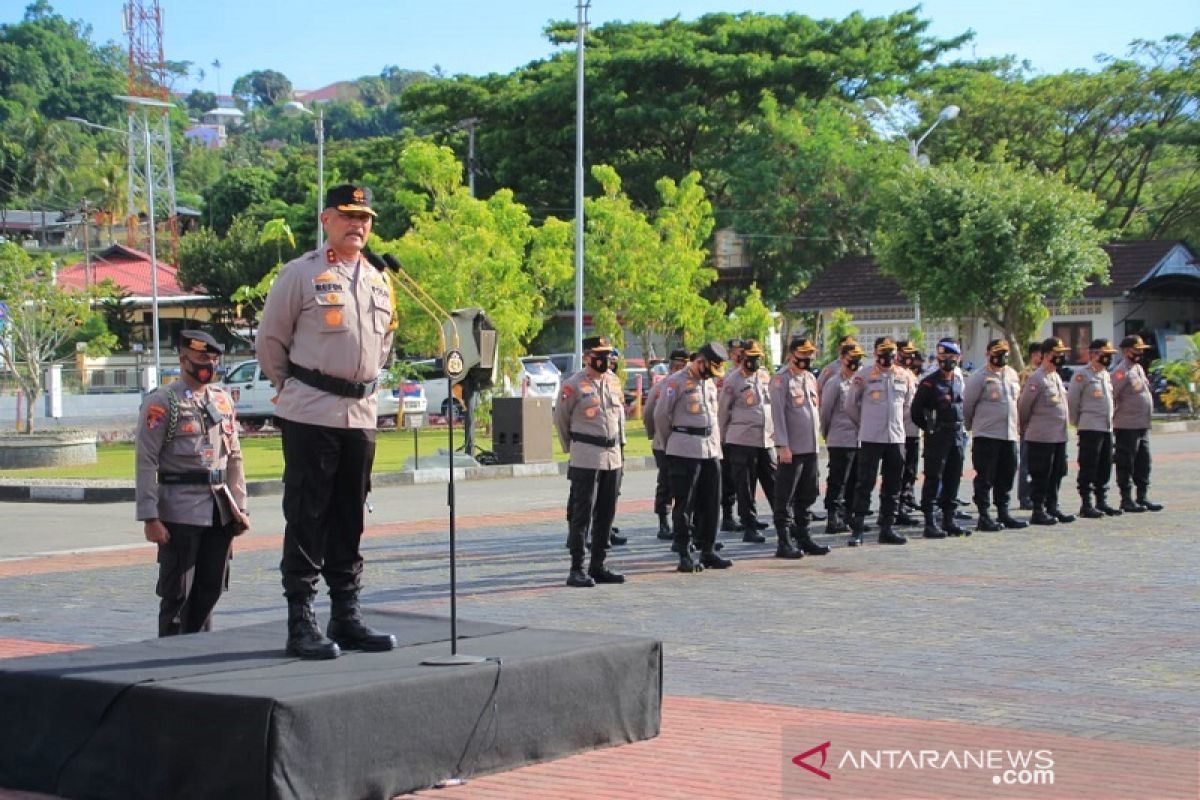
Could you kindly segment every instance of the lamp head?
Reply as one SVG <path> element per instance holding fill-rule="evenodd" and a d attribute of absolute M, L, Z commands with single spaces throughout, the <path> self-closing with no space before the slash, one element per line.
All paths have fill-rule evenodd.
<path fill-rule="evenodd" d="M 960 108 L 956 105 L 948 105 L 942 109 L 938 116 L 939 121 L 949 121 L 954 119 L 960 114 Z"/>

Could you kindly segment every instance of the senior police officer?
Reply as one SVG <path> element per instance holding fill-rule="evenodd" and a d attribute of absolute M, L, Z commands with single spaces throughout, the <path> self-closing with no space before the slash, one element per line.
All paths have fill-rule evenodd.
<path fill-rule="evenodd" d="M 1003 339 L 994 339 L 987 344 L 987 364 L 968 378 L 964 391 L 963 402 L 964 423 L 973 432 L 972 459 L 976 475 L 974 481 L 974 501 L 979 514 L 976 530 L 985 531 L 1026 528 L 1029 523 L 1012 517 L 1009 508 L 1011 491 L 1017 468 L 1017 443 L 1019 436 L 1017 403 L 1020 392 L 1020 382 L 1016 371 L 1007 364 L 1011 346 Z M 990 514 L 990 508 L 994 502 L 997 514 L 994 520 Z"/>
<path fill-rule="evenodd" d="M 1121 340 L 1122 361 L 1113 372 L 1115 451 L 1114 457 L 1118 487 L 1121 494 L 1121 510 L 1133 513 L 1162 511 L 1163 506 L 1149 499 L 1151 460 L 1149 432 L 1154 399 L 1141 361 L 1148 347 L 1139 336 L 1133 335 Z M 1136 486 L 1136 502 L 1131 492 Z"/>
<path fill-rule="evenodd" d="M 661 540 L 673 540 L 670 519 L 671 497 L 669 474 L 666 455 L 666 442 L 670 431 L 658 428 L 654 423 L 654 409 L 666 381 L 665 376 L 650 388 L 643 410 L 643 423 L 647 436 L 650 441 L 656 467 L 656 485 L 654 503 L 654 508 L 659 524 L 657 538 Z M 670 375 L 686 368 L 689 358 L 686 350 L 676 349 L 670 353 L 668 367 Z"/>
<path fill-rule="evenodd" d="M 211 614 L 227 584 L 232 537 L 249 529 L 243 466 L 233 402 L 222 388 L 210 385 L 223 348 L 208 332 L 183 330 L 179 342 L 180 379 L 149 393 L 141 406 L 136 434 L 136 517 L 143 522 L 145 540 L 158 544 L 159 575 L 156 592 L 161 599 L 158 621 L 159 637 L 211 630 Z"/>
<path fill-rule="evenodd" d="M 860 370 L 853 379 L 846 405 L 849 415 L 859 428 L 860 450 L 849 546 L 861 545 L 866 515 L 877 476 L 882 472 L 878 539 L 881 544 L 906 544 L 907 539 L 893 531 L 903 469 L 904 418 L 909 415 L 916 389 L 916 380 L 910 371 L 896 368 L 895 363 L 897 348 L 891 337 L 878 337 L 874 344 L 875 365 L 869 370 Z"/>
<path fill-rule="evenodd" d="M 1067 472 L 1066 451 L 1068 416 L 1066 391 L 1058 372 L 1069 349 L 1058 337 L 1050 337 L 1043 342 L 1043 360 L 1041 366 L 1028 377 L 1018 402 L 1019 421 L 1027 445 L 1033 512 L 1030 521 L 1036 525 L 1050 525 L 1073 522 L 1076 516 L 1062 512 L 1059 506 L 1059 488 Z"/>
<path fill-rule="evenodd" d="M 925 434 L 924 472 L 920 506 L 925 519 L 924 537 L 935 539 L 971 534 L 956 523 L 955 510 L 964 461 L 963 433 L 964 427 L 962 384 L 955 374 L 961 354 L 958 344 L 944 339 L 938 343 L 936 351 L 938 369 L 920 380 L 911 408 L 909 417 Z M 941 509 L 941 524 L 939 528 L 934 507 Z"/>
<path fill-rule="evenodd" d="M 761 365 L 765 353 L 757 340 L 745 340 L 742 361 L 738 368 L 727 372 L 719 394 L 719 424 L 724 438 L 726 455 L 731 464 L 731 476 L 736 489 L 738 516 L 743 526 L 743 542 L 762 543 L 766 540 L 759 531 L 755 497 L 757 486 L 761 482 L 769 503 L 773 503 L 777 468 L 774 446 L 771 399 L 769 395 L 770 373 Z"/>
<path fill-rule="evenodd" d="M 854 490 L 852 478 L 859 445 L 857 426 L 847 413 L 845 404 L 854 376 L 859 369 L 865 353 L 856 341 L 851 339 L 839 347 L 838 373 L 828 378 L 821 393 L 820 408 L 820 427 L 828 455 L 827 485 L 825 499 L 827 517 L 825 533 L 829 534 L 844 533 L 850 531 L 848 523 Z M 828 367 L 822 372 L 823 376 L 830 371 Z"/>
<path fill-rule="evenodd" d="M 800 558 L 804 555 L 826 555 L 830 549 L 811 540 L 809 510 L 819 494 L 818 435 L 820 424 L 820 393 L 810 365 L 817 349 L 808 338 L 798 336 L 791 339 L 788 349 L 788 359 L 771 380 L 769 394 L 773 417 L 773 437 L 780 465 L 776 482 L 773 508 L 777 539 L 776 557 L 788 559 Z"/>
<path fill-rule="evenodd" d="M 622 437 L 620 443 L 622 465 L 618 470 L 616 485 L 616 492 L 618 499 L 621 494 L 624 472 L 623 466 L 626 441 L 625 436 L 625 421 L 624 390 L 618 374 L 620 367 L 620 350 L 614 346 L 609 354 L 609 372 L 606 379 L 614 384 L 615 390 L 621 399 L 620 408 L 622 423 Z M 619 529 L 614 525 L 611 529 L 609 536 L 609 546 L 619 546 L 627 544 L 627 537 L 620 535 Z"/>
<path fill-rule="evenodd" d="M 283 508 L 286 521 L 281 569 L 288 606 L 288 653 L 304 659 L 337 658 L 342 648 L 377 652 L 395 648 L 395 637 L 366 627 L 360 609 L 363 562 L 359 546 L 364 526 L 364 508 L 375 451 L 377 377 L 389 358 L 396 323 L 388 274 L 372 267 L 363 255 L 375 216 L 368 188 L 346 184 L 329 189 L 321 218 L 328 244 L 285 264 L 267 296 L 257 339 L 257 353 L 263 370 L 278 391 L 275 415 L 281 430 L 285 465 Z M 324 577 L 333 604 L 326 638 L 319 629 L 313 606 L 319 575 Z"/>
<path fill-rule="evenodd" d="M 744 526 L 735 518 L 734 511 L 737 496 L 737 491 L 732 472 L 732 463 L 725 438 L 726 431 L 722 428 L 722 455 L 721 470 L 722 490 L 721 505 L 722 513 L 720 531 L 725 532 L 743 532 Z M 716 386 L 719 394 L 726 379 L 740 371 L 746 347 L 745 339 L 735 338 L 727 341 L 726 345 L 729 355 L 730 367 L 726 371 L 726 375 L 716 380 Z M 755 533 L 758 540 L 763 541 L 761 535 L 757 535 L 758 526 L 756 517 L 755 524 L 747 530 Z"/>
<path fill-rule="evenodd" d="M 1080 517 L 1092 519 L 1118 515 L 1122 512 L 1107 503 L 1108 484 L 1111 478 L 1113 453 L 1112 419 L 1113 415 L 1112 383 L 1108 369 L 1116 352 L 1108 339 L 1095 339 L 1089 345 L 1089 365 L 1075 372 L 1068 389 L 1069 420 L 1078 430 L 1077 465 L 1077 485 L 1081 500 Z"/>
<path fill-rule="evenodd" d="M 671 476 L 673 503 L 673 529 L 675 540 L 672 549 L 679 554 L 678 572 L 693 572 L 703 568 L 722 569 L 732 566 L 732 561 L 722 557 L 715 551 L 721 492 L 721 443 L 718 422 L 718 398 L 714 379 L 723 376 L 728 354 L 720 342 L 709 342 L 699 349 L 686 368 L 668 377 L 654 410 L 656 429 L 669 431 L 666 449 Z M 691 557 L 693 544 L 701 550 L 698 562 Z"/>
<path fill-rule="evenodd" d="M 584 368 L 570 377 L 563 385 L 554 412 L 555 427 L 563 449 L 570 454 L 568 476 L 571 486 L 568 512 L 571 565 L 567 585 L 575 587 L 590 587 L 598 583 L 624 583 L 624 576 L 606 568 L 604 563 L 618 496 L 618 480 L 623 462 L 621 447 L 624 437 L 624 413 L 621 387 L 609 370 L 611 345 L 606 336 L 594 336 L 584 339 Z M 586 575 L 583 569 L 583 559 L 589 528 L 591 533 L 590 563 Z"/>
<path fill-rule="evenodd" d="M 1020 439 L 1019 454 L 1018 491 L 1019 507 L 1023 510 L 1031 510 L 1033 506 L 1030 495 L 1030 483 L 1028 469 L 1028 453 L 1023 433 Z M 1025 365 L 1019 374 L 1020 385 L 1023 389 L 1027 380 L 1040 366 L 1043 358 L 1041 341 L 1028 343 Z"/>
<path fill-rule="evenodd" d="M 897 525 L 912 525 L 917 523 L 908 512 L 918 507 L 915 495 L 915 486 L 920 463 L 920 440 L 921 430 L 910 415 L 905 417 L 905 464 L 897 515 Z M 919 381 L 923 373 L 924 359 L 920 351 L 907 340 L 899 340 L 897 344 L 897 365 L 902 368 L 909 369 Z"/>

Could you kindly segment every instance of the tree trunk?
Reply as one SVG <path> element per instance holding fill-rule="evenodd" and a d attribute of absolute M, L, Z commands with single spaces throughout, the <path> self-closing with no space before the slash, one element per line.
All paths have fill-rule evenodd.
<path fill-rule="evenodd" d="M 32 434 L 34 429 L 33 423 L 35 403 L 40 392 L 35 388 L 31 390 L 23 386 L 21 391 L 26 400 L 24 433 L 28 434 Z"/>

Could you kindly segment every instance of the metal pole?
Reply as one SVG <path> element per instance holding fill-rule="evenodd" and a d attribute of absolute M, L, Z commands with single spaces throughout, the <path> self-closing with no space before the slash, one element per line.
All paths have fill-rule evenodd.
<path fill-rule="evenodd" d="M 474 120 L 467 126 L 468 134 L 468 177 L 469 195 L 474 198 L 476 194 L 475 185 L 475 132 L 476 126 Z"/>
<path fill-rule="evenodd" d="M 318 173 L 317 180 L 318 185 L 317 210 L 317 250 L 322 249 L 324 240 L 321 214 L 323 210 L 324 198 L 324 138 L 323 107 L 317 107 L 316 128 L 318 149 L 317 156 L 318 163 L 317 168 Z"/>
<path fill-rule="evenodd" d="M 148 110 L 143 109 L 145 156 L 145 179 L 148 213 L 151 266 L 152 312 L 154 368 L 154 384 L 159 384 L 161 372 L 159 302 L 154 195 L 154 182 Z"/>
<path fill-rule="evenodd" d="M 454 463 L 454 408 L 453 379 L 447 375 L 447 379 L 449 410 L 448 414 L 449 466 L 448 501 L 449 509 L 450 577 L 451 631 L 451 656 L 457 656 L 457 618 L 456 595 L 456 529 Z"/>
<path fill-rule="evenodd" d="M 576 371 L 582 369 L 584 298 L 584 209 L 583 205 L 584 169 L 584 37 L 586 22 L 586 13 L 591 0 L 578 0 L 577 15 L 576 148 L 575 184 L 575 303 L 573 364 Z"/>

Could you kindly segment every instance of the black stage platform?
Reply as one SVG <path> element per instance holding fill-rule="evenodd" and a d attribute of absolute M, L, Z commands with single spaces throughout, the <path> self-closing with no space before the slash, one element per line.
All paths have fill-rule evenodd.
<path fill-rule="evenodd" d="M 447 618 L 368 611 L 368 623 L 396 634 L 400 647 L 391 653 L 348 653 L 334 661 L 304 662 L 283 655 L 284 622 L 0 662 L 0 786 L 81 799 L 127 800 L 341 798 L 388 798 L 453 777 L 496 771 L 599 747 L 655 737 L 660 729 L 662 648 L 659 642 L 637 638 L 459 622 L 459 651 L 497 660 L 469 666 L 420 666 L 421 659 L 450 653 Z"/>

